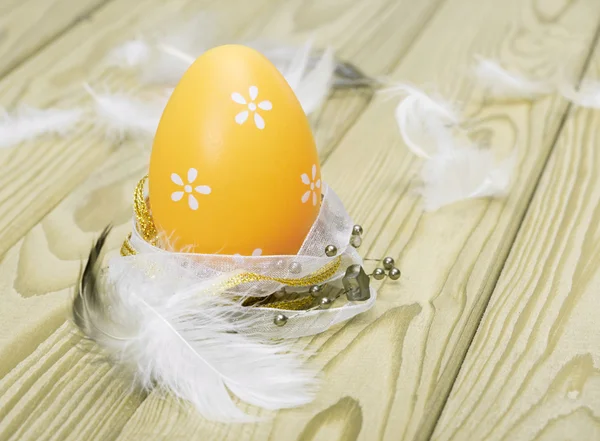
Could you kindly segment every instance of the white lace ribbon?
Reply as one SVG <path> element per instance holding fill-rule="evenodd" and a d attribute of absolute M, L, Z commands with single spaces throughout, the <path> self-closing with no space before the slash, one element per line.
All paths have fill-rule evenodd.
<path fill-rule="evenodd" d="M 332 189 L 324 185 L 320 212 L 297 255 L 287 256 L 239 256 L 167 252 L 144 241 L 134 226 L 130 242 L 138 254 L 124 257 L 116 257 L 109 262 L 108 277 L 119 290 L 133 290 L 140 291 L 139 287 L 151 283 L 167 296 L 182 290 L 187 290 L 196 285 L 206 287 L 206 282 L 222 280 L 244 273 L 251 273 L 278 279 L 301 279 L 313 274 L 337 258 L 341 257 L 341 264 L 333 276 L 326 282 L 341 287 L 341 280 L 348 266 L 363 263 L 360 255 L 349 243 L 354 223 L 346 211 L 341 201 Z M 251 326 L 245 331 L 258 337 L 281 338 L 295 338 L 319 333 L 368 309 L 375 303 L 376 291 L 371 286 L 371 298 L 363 302 L 344 302 L 346 297 L 341 298 L 330 309 L 306 311 L 297 311 L 258 307 L 231 306 L 245 316 L 252 316 Z M 250 282 L 231 288 L 223 289 L 221 293 L 244 297 L 262 297 L 270 295 L 283 287 L 283 283 L 262 280 Z M 285 326 L 279 327 L 274 324 L 274 316 L 280 313 L 285 314 L 289 319 Z M 334 245 L 338 250 L 337 257 L 327 257 L 324 252 L 326 245 Z"/>

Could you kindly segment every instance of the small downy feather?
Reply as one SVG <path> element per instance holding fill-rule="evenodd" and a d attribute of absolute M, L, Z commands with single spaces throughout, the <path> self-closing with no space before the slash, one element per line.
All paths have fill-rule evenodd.
<path fill-rule="evenodd" d="M 311 58 L 312 46 L 312 42 L 308 41 L 302 48 L 298 49 L 287 66 L 278 66 L 281 71 L 300 102 L 305 113 L 309 114 L 317 110 L 327 97 L 331 88 L 334 72 L 336 68 L 333 51 L 331 48 L 326 49 L 318 58 Z M 269 58 L 269 51 L 264 54 Z"/>
<path fill-rule="evenodd" d="M 579 107 L 595 109 L 600 109 L 600 81 L 584 80 L 577 89 L 571 84 L 564 83 L 559 87 L 559 91 L 563 97 Z"/>
<path fill-rule="evenodd" d="M 143 101 L 124 94 L 100 94 L 87 85 L 83 85 L 94 101 L 94 123 L 105 129 L 107 137 L 119 141 L 129 136 L 146 138 L 154 136 L 168 97 L 168 93 L 155 99 Z"/>
<path fill-rule="evenodd" d="M 0 109 L 0 148 L 10 147 L 20 143 L 40 136 L 46 134 L 53 134 L 64 135 L 76 125 L 81 119 L 83 115 L 82 111 L 78 109 L 65 110 L 61 109 L 46 109 L 44 110 L 24 107 L 12 114 L 7 113 L 4 109 Z"/>
<path fill-rule="evenodd" d="M 305 366 L 307 354 L 293 351 L 288 344 L 250 334 L 246 330 L 255 324 L 252 314 L 244 314 L 239 304 L 222 292 L 220 280 L 190 283 L 192 279 L 177 255 L 170 253 L 150 253 L 127 257 L 118 257 L 110 261 L 107 273 L 101 268 L 102 250 L 109 230 L 105 230 L 92 250 L 73 303 L 74 322 L 84 334 L 103 348 L 117 364 L 133 374 L 136 384 L 147 390 L 158 390 L 188 401 L 206 418 L 226 422 L 240 422 L 257 420 L 242 411 L 234 402 L 232 395 L 249 404 L 272 410 L 300 406 L 313 400 L 316 388 L 316 374 Z M 152 271 L 153 277 L 148 277 L 147 271 Z"/>
<path fill-rule="evenodd" d="M 299 100 L 305 113 L 309 114 L 317 110 L 327 97 L 331 88 L 336 65 L 332 48 L 328 48 L 318 56 L 313 55 L 312 41 L 308 42 L 300 48 L 290 48 L 281 46 L 257 45 L 250 45 L 261 51 L 282 73 Z M 158 49 L 187 65 L 193 64 L 194 57 L 174 46 L 165 44 L 159 44 Z"/>
<path fill-rule="evenodd" d="M 143 40 L 138 39 L 127 42 L 112 50 L 107 57 L 107 63 L 137 70 L 140 80 L 145 83 L 169 86 L 175 86 L 192 62 L 205 51 L 217 45 L 222 26 L 217 26 L 215 19 L 210 13 L 201 13 L 186 21 L 173 23 L 168 26 L 171 30 L 156 32 L 151 36 Z M 169 47 L 174 48 L 181 54 L 186 54 L 192 61 L 176 56 L 172 53 L 163 51 L 160 47 Z"/>
<path fill-rule="evenodd" d="M 381 93 L 392 95 L 404 95 L 395 111 L 395 117 L 401 135 L 408 148 L 416 155 L 422 158 L 429 158 L 435 155 L 445 145 L 452 142 L 455 130 L 460 122 L 460 115 L 456 108 L 450 103 L 440 98 L 434 98 L 418 88 L 409 84 L 395 84 L 382 90 Z"/>
<path fill-rule="evenodd" d="M 532 99 L 553 93 L 555 87 L 549 82 L 532 80 L 518 73 L 510 72 L 502 67 L 499 63 L 493 60 L 478 57 L 474 69 L 474 73 L 480 84 L 484 86 L 492 97 L 498 98 L 517 99 Z"/>
<path fill-rule="evenodd" d="M 453 148 L 427 159 L 421 171 L 422 186 L 420 190 L 426 211 L 434 211 L 442 207 L 462 200 L 487 197 L 497 197 L 505 195 L 509 187 L 511 177 L 516 161 L 515 154 L 499 163 L 494 157 L 493 153 L 487 150 L 482 150 L 473 146 Z"/>
<path fill-rule="evenodd" d="M 425 211 L 434 211 L 446 205 L 466 199 L 503 195 L 508 188 L 515 160 L 511 159 L 498 163 L 491 152 L 473 146 L 466 131 L 460 127 L 461 117 L 455 106 L 441 98 L 434 98 L 414 86 L 406 84 L 400 84 L 381 91 L 385 93 L 403 93 L 404 97 L 395 110 L 395 116 L 402 138 L 409 149 L 416 155 L 425 159 L 420 175 L 422 184 L 419 192 L 423 198 L 423 203 Z"/>
<path fill-rule="evenodd" d="M 128 68 L 136 67 L 149 61 L 151 54 L 151 46 L 144 40 L 140 38 L 128 41 L 113 49 L 108 55 L 106 60 L 107 64 L 119 67 Z"/>
<path fill-rule="evenodd" d="M 202 39 L 185 30 L 177 34 L 166 37 L 152 45 L 138 40 L 128 42 L 110 52 L 106 62 L 123 67 L 134 67 L 138 69 L 143 80 L 149 82 L 157 82 L 175 86 L 185 71 L 197 57 L 210 47 L 211 37 L 207 34 Z M 310 41 L 300 47 L 286 46 L 263 43 L 247 43 L 262 52 L 283 74 L 298 98 L 305 112 L 309 114 L 317 110 L 329 94 L 337 66 L 332 48 L 316 54 Z M 149 56 L 146 52 L 147 47 L 151 48 Z M 365 77 L 359 80 L 365 82 Z"/>

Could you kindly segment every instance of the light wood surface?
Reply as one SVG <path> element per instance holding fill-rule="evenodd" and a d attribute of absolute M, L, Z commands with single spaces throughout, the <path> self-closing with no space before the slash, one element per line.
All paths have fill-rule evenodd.
<path fill-rule="evenodd" d="M 578 109 L 570 112 L 540 182 L 536 193 L 506 262 L 497 285 L 435 432 L 434 440 L 488 439 L 493 440 L 600 440 L 600 336 L 597 309 L 600 292 L 600 244 L 599 239 L 600 193 L 598 140 L 600 136 L 599 111 Z M 597 51 L 586 77 L 594 81 L 600 74 L 600 52 Z"/>
<path fill-rule="evenodd" d="M 3 0 L 0 4 L 0 78 L 23 61 L 41 51 L 62 34 L 69 31 L 76 23 L 85 19 L 111 0 L 80 0 L 76 1 L 66 0 Z"/>
<path fill-rule="evenodd" d="M 54 21 L 60 37 L 52 39 L 45 28 L 27 38 L 41 50 L 21 52 L 24 61 L 0 81 L 0 105 L 11 107 L 23 102 L 34 105 L 89 106 L 81 82 L 125 90 L 136 89 L 135 79 L 106 70 L 101 59 L 116 44 L 170 20 L 182 19 L 203 10 L 215 11 L 229 25 L 232 39 L 265 37 L 285 41 L 302 41 L 311 36 L 319 46 L 329 45 L 371 75 L 387 74 L 393 80 L 433 86 L 446 96 L 461 102 L 475 123 L 471 129 L 502 157 L 517 151 L 518 165 L 508 198 L 464 202 L 425 215 L 413 187 L 419 163 L 401 144 L 393 119 L 394 100 L 364 92 L 337 92 L 314 118 L 315 135 L 322 152 L 323 176 L 338 193 L 353 217 L 367 229 L 362 252 L 373 266 L 383 255 L 394 255 L 404 275 L 400 282 L 383 284 L 375 309 L 321 335 L 297 342 L 318 350 L 313 362 L 324 370 L 324 385 L 316 401 L 302 408 L 280 412 L 267 422 L 250 425 L 225 425 L 205 421 L 191 409 L 169 397 L 135 392 L 95 349 L 82 342 L 66 319 L 72 288 L 93 238 L 109 222 L 117 226 L 110 243 L 114 249 L 129 229 L 131 190 L 147 168 L 148 147 L 129 141 L 115 147 L 87 124 L 66 140 L 45 138 L 0 152 L 0 254 L 0 440 L 269 440 L 410 440 L 433 439 L 597 439 L 600 408 L 595 378 L 599 356 L 591 312 L 599 294 L 595 281 L 594 219 L 599 190 L 594 149 L 594 111 L 579 112 L 562 125 L 568 108 L 566 101 L 553 96 L 534 102 L 490 102 L 468 73 L 475 54 L 496 57 L 509 67 L 540 75 L 563 69 L 565 52 L 569 54 L 568 74 L 580 76 L 597 39 L 600 5 L 595 0 L 429 0 L 420 2 L 383 0 L 278 0 L 205 2 L 112 0 L 93 10 L 88 21 Z M 22 7 L 6 1 L 1 7 L 17 12 Z M 490 296 L 492 301 L 471 346 Z M 586 75 L 595 79 L 600 74 L 592 68 Z"/>

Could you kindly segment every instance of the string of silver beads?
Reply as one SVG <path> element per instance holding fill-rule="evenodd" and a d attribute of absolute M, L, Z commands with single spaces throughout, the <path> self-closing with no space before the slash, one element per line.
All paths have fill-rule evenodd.
<path fill-rule="evenodd" d="M 363 230 L 362 226 L 357 224 L 353 226 L 352 232 L 350 240 L 350 245 L 354 247 L 354 248 L 358 248 L 361 246 L 362 242 L 362 238 Z"/>
<path fill-rule="evenodd" d="M 398 280 L 401 276 L 401 271 L 395 267 L 395 261 L 392 257 L 388 256 L 382 260 L 383 268 L 379 267 L 375 269 L 371 275 L 375 280 L 383 280 L 386 276 L 393 280 Z"/>
<path fill-rule="evenodd" d="M 310 286 L 308 293 L 318 302 L 315 305 L 303 311 L 296 313 L 289 317 L 282 313 L 278 313 L 274 319 L 274 324 L 279 327 L 286 325 L 289 319 L 304 313 L 318 309 L 329 309 L 333 304 L 344 292 L 342 291 L 332 298 L 326 296 L 319 298 L 322 292 L 322 286 L 318 285 Z M 389 256 L 382 260 L 383 268 L 377 267 L 370 276 L 377 280 L 383 280 L 386 276 L 393 280 L 398 280 L 401 275 L 400 270 L 395 267 L 395 260 Z M 364 231 L 361 225 L 353 225 L 350 241 L 350 245 L 357 249 L 362 243 L 362 235 Z M 339 251 L 335 245 L 327 245 L 324 250 L 327 257 L 335 257 Z M 291 273 L 299 273 L 301 269 L 299 264 L 292 264 Z"/>

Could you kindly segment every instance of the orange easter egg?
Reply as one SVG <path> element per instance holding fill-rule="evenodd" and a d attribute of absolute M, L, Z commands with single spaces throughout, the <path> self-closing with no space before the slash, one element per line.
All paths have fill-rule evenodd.
<path fill-rule="evenodd" d="M 226 45 L 207 51 L 194 62 L 175 89 L 165 109 L 156 133 L 150 160 L 149 183 L 149 199 L 154 221 L 159 231 L 164 232 L 176 249 L 209 254 L 274 255 L 288 255 L 297 253 L 319 212 L 321 197 L 321 182 L 319 161 L 309 123 L 294 93 L 278 70 L 263 55 L 252 49 L 237 45 Z"/>

